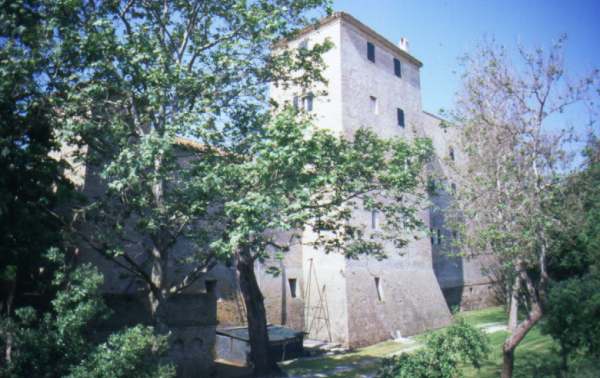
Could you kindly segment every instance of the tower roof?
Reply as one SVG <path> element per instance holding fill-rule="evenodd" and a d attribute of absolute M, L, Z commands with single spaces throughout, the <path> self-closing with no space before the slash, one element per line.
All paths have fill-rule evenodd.
<path fill-rule="evenodd" d="M 422 67 L 422 62 L 372 29 L 351 15 L 345 12 L 334 12 L 334 13 L 320 20 L 315 24 L 306 27 L 300 30 L 295 34 L 294 39 L 297 39 L 321 27 L 331 23 L 339 19 L 350 24 L 367 35 L 377 43 L 391 50 L 393 53 L 406 59 L 419 67 Z M 275 46 L 281 46 L 287 41 L 282 41 Z"/>

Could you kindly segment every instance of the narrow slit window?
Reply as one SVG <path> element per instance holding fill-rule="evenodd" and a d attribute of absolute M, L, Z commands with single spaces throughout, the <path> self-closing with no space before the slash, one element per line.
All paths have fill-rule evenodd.
<path fill-rule="evenodd" d="M 454 149 L 453 147 L 449 147 L 449 158 L 453 161 L 455 161 L 455 154 Z"/>
<path fill-rule="evenodd" d="M 312 111 L 313 109 L 313 104 L 314 96 L 311 92 L 304 97 L 304 110 L 308 111 Z"/>
<path fill-rule="evenodd" d="M 405 123 L 404 112 L 401 108 L 397 108 L 397 122 L 399 126 L 403 128 L 405 127 Z"/>
<path fill-rule="evenodd" d="M 207 294 L 211 294 L 212 295 L 217 296 L 217 281 L 215 280 L 206 280 L 205 282 L 205 286 Z"/>
<path fill-rule="evenodd" d="M 457 193 L 456 192 L 457 188 L 455 183 L 451 183 L 451 192 L 453 195 Z"/>
<path fill-rule="evenodd" d="M 378 114 L 378 102 L 376 97 L 372 96 L 371 95 L 369 100 L 370 102 L 370 108 L 372 113 L 376 115 Z"/>
<path fill-rule="evenodd" d="M 289 279 L 288 280 L 291 298 L 296 298 L 297 296 L 297 279 L 293 278 Z"/>
<path fill-rule="evenodd" d="M 394 58 L 394 73 L 397 77 L 401 77 L 401 63 L 399 59 Z"/>
<path fill-rule="evenodd" d="M 373 43 L 369 42 L 367 42 L 367 54 L 368 60 L 369 60 L 374 63 L 375 61 L 375 47 Z"/>
<path fill-rule="evenodd" d="M 380 278 L 378 277 L 374 277 L 375 287 L 376 287 L 377 297 L 379 302 L 383 301 L 383 291 Z"/>
<path fill-rule="evenodd" d="M 435 245 L 435 241 L 434 232 L 433 228 L 430 228 L 430 239 L 431 245 Z"/>
<path fill-rule="evenodd" d="M 440 245 L 442 241 L 441 229 L 438 228 L 437 231 L 437 244 Z"/>
<path fill-rule="evenodd" d="M 371 227 L 374 231 L 375 230 L 379 229 L 379 212 L 376 210 L 372 210 L 371 213 Z"/>

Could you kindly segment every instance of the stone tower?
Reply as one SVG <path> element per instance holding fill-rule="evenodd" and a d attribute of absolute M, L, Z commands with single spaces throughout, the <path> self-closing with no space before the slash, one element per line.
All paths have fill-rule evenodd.
<path fill-rule="evenodd" d="M 355 347 L 370 344 L 402 334 L 409 335 L 447 325 L 451 317 L 433 268 L 432 248 L 429 237 L 424 234 L 417 240 L 413 241 L 399 254 L 390 246 L 387 260 L 381 261 L 366 256 L 356 260 L 346 260 L 342 255 L 330 254 L 305 246 L 294 253 L 301 253 L 304 312 L 304 328 L 311 338 L 325 339 Z M 420 87 L 420 62 L 404 49 L 390 42 L 348 14 L 336 13 L 320 22 L 319 26 L 306 29 L 294 40 L 288 41 L 287 48 L 295 48 L 323 41 L 328 38 L 335 46 L 322 57 L 327 65 L 324 74 L 328 81 L 327 86 L 307 93 L 293 88 L 284 89 L 271 87 L 271 96 L 279 102 L 287 101 L 302 106 L 313 114 L 317 125 L 329 129 L 343 137 L 349 137 L 360 128 L 371 128 L 382 138 L 397 137 L 411 139 L 417 136 L 425 136 L 423 126 L 425 115 L 422 110 Z M 378 227 L 378 214 L 363 210 L 355 212 L 354 221 L 373 228 Z M 421 215 L 425 223 L 429 224 L 430 213 L 424 210 Z M 312 97 L 324 89 L 328 95 Z M 265 284 L 267 298 L 272 297 Z M 312 235 L 305 233 L 304 237 L 309 240 Z M 299 280 L 288 275 L 288 280 Z M 406 42 L 400 46 L 406 48 Z"/>

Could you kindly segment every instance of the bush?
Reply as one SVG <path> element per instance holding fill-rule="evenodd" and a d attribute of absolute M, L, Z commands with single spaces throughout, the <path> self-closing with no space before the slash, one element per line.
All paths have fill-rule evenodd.
<path fill-rule="evenodd" d="M 31 306 L 15 310 L 15 318 L 5 321 L 2 325 L 2 335 L 12 334 L 14 340 L 11 361 L 0 369 L 0 377 L 63 377 L 68 376 L 80 378 L 87 377 L 91 378 L 110 377 L 120 378 L 131 377 L 158 377 L 163 378 L 174 376 L 173 368 L 159 364 L 160 357 L 166 352 L 166 337 L 155 336 L 151 327 L 138 326 L 112 335 L 105 344 L 96 345 L 90 334 L 91 323 L 107 317 L 109 312 L 102 299 L 100 289 L 103 279 L 96 269 L 88 265 L 82 265 L 73 270 L 64 269 L 57 271 L 53 284 L 60 288 L 52 303 L 52 310 L 40 316 Z"/>
<path fill-rule="evenodd" d="M 155 337 L 152 327 L 144 327 L 139 325 L 121 332 L 111 335 L 108 341 L 100 345 L 78 366 L 72 370 L 68 378 L 102 378 L 125 377 L 152 378 L 165 378 L 174 376 L 175 371 L 172 366 L 160 365 L 155 355 L 167 352 L 168 345 L 166 337 Z"/>
<path fill-rule="evenodd" d="M 590 354 L 598 355 L 600 351 L 600 277 L 596 274 L 589 274 L 580 278 L 573 278 L 553 284 L 550 288 L 547 299 L 545 320 L 542 324 L 542 331 L 556 340 L 560 346 L 560 352 L 562 359 L 562 366 L 564 370 L 568 369 L 568 359 L 575 351 L 580 350 Z"/>
<path fill-rule="evenodd" d="M 385 360 L 377 375 L 378 378 L 453 378 L 462 376 L 458 368 L 459 363 L 467 363 L 479 369 L 482 360 L 489 354 L 489 339 L 484 332 L 466 323 L 463 319 L 459 319 L 456 323 L 442 332 L 432 334 L 426 339 L 424 348 L 412 354 L 404 354 Z"/>

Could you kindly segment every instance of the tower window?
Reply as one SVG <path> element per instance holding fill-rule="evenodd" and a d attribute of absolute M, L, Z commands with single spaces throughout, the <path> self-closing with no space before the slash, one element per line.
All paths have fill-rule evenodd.
<path fill-rule="evenodd" d="M 303 99 L 304 110 L 308 111 L 312 111 L 313 109 L 313 102 L 314 96 L 312 93 L 308 93 Z"/>
<path fill-rule="evenodd" d="M 374 277 L 374 279 L 377 295 L 378 301 L 383 301 L 383 291 L 380 278 L 378 277 Z"/>
<path fill-rule="evenodd" d="M 397 121 L 399 126 L 403 128 L 405 127 L 404 112 L 401 108 L 397 108 Z"/>
<path fill-rule="evenodd" d="M 296 298 L 297 296 L 297 280 L 295 279 L 288 279 L 289 286 L 290 290 L 290 294 L 292 298 Z"/>
<path fill-rule="evenodd" d="M 375 230 L 379 229 L 379 214 L 377 210 L 372 210 L 371 213 L 371 228 Z"/>
<path fill-rule="evenodd" d="M 453 147 L 449 147 L 449 157 L 453 162 L 455 159 L 455 153 Z"/>
<path fill-rule="evenodd" d="M 371 112 L 376 115 L 378 114 L 378 102 L 376 97 L 372 96 L 370 96 L 370 104 Z"/>
<path fill-rule="evenodd" d="M 370 61 L 374 63 L 375 61 L 375 47 L 373 43 L 369 42 L 367 42 L 367 56 Z"/>
<path fill-rule="evenodd" d="M 442 241 L 441 229 L 438 228 L 437 231 L 437 244 L 440 245 Z"/>
<path fill-rule="evenodd" d="M 399 59 L 394 58 L 394 72 L 397 77 L 401 77 L 401 63 Z"/>
<path fill-rule="evenodd" d="M 433 228 L 430 228 L 430 237 L 431 245 L 435 245 L 435 239 L 434 232 Z"/>

